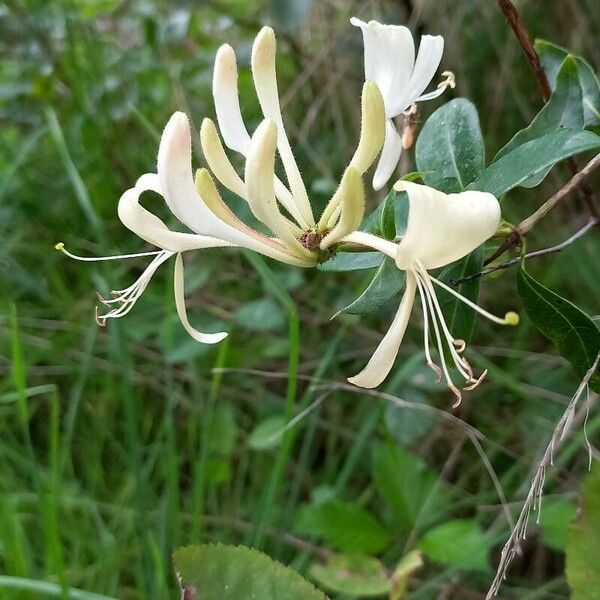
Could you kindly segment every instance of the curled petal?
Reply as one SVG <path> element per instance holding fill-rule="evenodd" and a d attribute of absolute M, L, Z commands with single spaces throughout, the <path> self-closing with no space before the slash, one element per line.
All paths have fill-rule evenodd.
<path fill-rule="evenodd" d="M 417 263 L 428 270 L 444 266 L 464 257 L 492 236 L 498 228 L 500 221 L 500 207 L 498 201 L 493 195 L 486 192 L 468 191 L 456 194 L 445 194 L 427 186 L 399 180 L 394 186 L 395 191 L 407 191 L 409 200 L 409 212 L 406 232 L 398 246 L 396 262 L 400 269 L 410 268 Z"/>
<path fill-rule="evenodd" d="M 238 73 L 235 53 L 232 47 L 226 44 L 219 48 L 216 56 L 213 77 L 213 96 L 218 123 L 225 143 L 229 148 L 240 153 L 245 156 L 248 151 L 251 139 L 244 123 L 239 104 L 238 83 Z"/>
<path fill-rule="evenodd" d="M 199 342 L 206 344 L 215 344 L 223 340 L 228 335 L 227 332 L 213 333 L 204 333 L 192 327 L 188 319 L 185 304 L 184 277 L 184 267 L 182 254 L 178 253 L 176 259 L 174 274 L 174 291 L 176 307 L 178 315 L 182 324 L 190 336 Z"/>
<path fill-rule="evenodd" d="M 256 90 L 261 108 L 266 119 L 272 119 L 277 126 L 277 146 L 295 203 L 296 209 L 292 215 L 302 227 L 307 229 L 313 227 L 315 223 L 307 193 L 294 157 L 285 131 L 280 107 L 275 68 L 276 41 L 274 31 L 269 27 L 263 27 L 257 36 L 253 46 L 251 63 L 253 76 Z"/>
<path fill-rule="evenodd" d="M 349 382 L 360 387 L 369 388 L 375 388 L 387 377 L 394 363 L 407 327 L 414 302 L 416 289 L 416 278 L 411 272 L 407 272 L 406 288 L 398 310 L 392 324 L 364 369 L 357 375 L 348 379 Z"/>
<path fill-rule="evenodd" d="M 366 81 L 363 87 L 361 107 L 362 116 L 359 143 L 354 155 L 349 165 L 355 168 L 361 175 L 369 168 L 381 150 L 385 134 L 385 111 L 382 97 L 378 87 L 373 81 Z"/>
<path fill-rule="evenodd" d="M 118 215 L 123 224 L 140 238 L 160 248 L 174 252 L 182 252 L 187 250 L 207 248 L 233 246 L 230 242 L 216 238 L 194 234 L 171 231 L 163 221 L 139 204 L 140 195 L 145 191 L 152 191 L 161 194 L 159 179 L 157 174 L 146 174 L 139 178 L 134 187 L 123 193 L 118 204 Z"/>
<path fill-rule="evenodd" d="M 383 188 L 394 172 L 399 162 L 402 150 L 402 137 L 398 132 L 393 121 L 388 119 L 385 126 L 385 138 L 383 148 L 373 179 L 373 188 L 376 190 Z"/>
<path fill-rule="evenodd" d="M 361 176 L 358 170 L 350 166 L 345 172 L 339 187 L 332 201 L 339 195 L 341 211 L 339 220 L 332 230 L 322 238 L 320 245 L 321 249 L 325 249 L 357 229 L 361 222 L 364 215 L 365 205 L 365 196 Z"/>

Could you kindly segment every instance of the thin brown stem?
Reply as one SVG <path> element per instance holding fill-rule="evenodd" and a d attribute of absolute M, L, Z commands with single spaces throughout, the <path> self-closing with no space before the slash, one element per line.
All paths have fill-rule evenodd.
<path fill-rule="evenodd" d="M 463 277 L 455 280 L 450 280 L 452 285 L 457 286 L 471 280 L 476 279 L 497 271 L 505 269 L 520 263 L 522 259 L 530 259 L 560 252 L 565 248 L 584 236 L 589 230 L 600 223 L 600 218 L 591 217 L 587 223 L 574 234 L 566 240 L 554 246 L 525 254 L 523 257 L 516 257 L 506 262 Z"/>
<path fill-rule="evenodd" d="M 551 90 L 547 76 L 527 30 L 514 4 L 509 0 L 497 0 L 500 8 L 506 17 L 508 22 L 515 34 L 536 78 L 543 100 L 545 101 L 551 96 Z"/>

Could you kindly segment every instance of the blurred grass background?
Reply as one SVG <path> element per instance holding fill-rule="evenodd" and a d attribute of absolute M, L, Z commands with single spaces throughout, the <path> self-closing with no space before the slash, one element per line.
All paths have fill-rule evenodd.
<path fill-rule="evenodd" d="M 188 256 L 187 287 L 191 320 L 214 330 L 226 328 L 231 336 L 219 346 L 202 346 L 187 337 L 176 316 L 172 294 L 172 264 L 163 267 L 128 317 L 100 330 L 92 318 L 96 292 L 128 286 L 145 263 L 74 263 L 52 249 L 58 240 L 80 254 L 102 255 L 146 249 L 117 221 L 116 200 L 141 174 L 154 169 L 160 129 L 174 110 L 187 110 L 198 127 L 203 117 L 214 115 L 210 90 L 213 57 L 220 43 L 230 42 L 238 53 L 243 111 L 251 130 L 261 119 L 248 68 L 251 41 L 262 24 L 274 24 L 278 35 L 278 75 L 287 128 L 315 206 L 325 204 L 355 146 L 359 122 L 359 98 L 363 72 L 361 35 L 347 23 L 350 16 L 409 24 L 415 32 L 445 35 L 446 47 L 442 67 L 456 72 L 458 87 L 452 94 L 471 98 L 479 109 L 489 159 L 542 105 L 529 69 L 495 2 L 485 0 L 271 1 L 13 0 L 0 6 L 0 573 L 35 581 L 41 591 L 22 591 L 0 584 L 0 599 L 45 598 L 48 582 L 125 600 L 178 598 L 169 556 L 175 546 L 209 540 L 253 544 L 303 572 L 327 545 L 297 522 L 302 506 L 330 497 L 364 506 L 391 532 L 392 542 L 380 556 L 391 568 L 430 525 L 452 518 L 475 519 L 490 544 L 487 568 L 459 570 L 430 561 L 413 582 L 409 599 L 482 598 L 509 530 L 493 481 L 464 429 L 429 413 L 400 408 L 382 398 L 341 390 L 323 392 L 308 385 L 313 375 L 339 383 L 362 367 L 390 321 L 394 305 L 366 320 L 343 315 L 331 324 L 328 318 L 360 292 L 366 273 L 334 274 L 294 270 L 269 263 L 269 272 L 295 302 L 301 321 L 298 405 L 321 401 L 293 430 L 282 478 L 269 487 L 279 444 L 264 433 L 281 425 L 285 409 L 288 344 L 287 313 L 251 261 L 237 251 L 207 251 Z M 524 317 L 518 329 L 504 330 L 480 321 L 470 353 L 475 366 L 489 369 L 488 382 L 466 398 L 457 414 L 487 436 L 484 448 L 515 514 L 539 454 L 578 381 Z M 577 435 L 558 456 L 546 487 L 547 523 L 531 535 L 500 597 L 526 599 L 569 598 L 563 574 L 562 538 L 588 458 Z M 596 69 L 600 63 L 600 11 L 595 0 L 530 0 L 517 3 L 533 36 L 546 38 L 584 56 Z M 599 244 L 593 233 L 559 254 L 530 265 L 538 278 L 592 314 L 597 314 L 600 288 Z M 410 452 L 411 467 L 392 472 L 410 505 L 421 501 L 415 480 L 434 473 L 436 486 L 426 489 L 446 502 L 431 518 L 398 523 L 374 458 L 384 446 Z M 385 393 L 447 411 L 450 394 L 431 383 L 420 354 L 421 330 L 413 325 Z M 541 248 L 565 239 L 586 220 L 585 211 L 573 197 L 531 234 L 528 247 Z M 570 177 L 566 166 L 554 170 L 541 189 L 513 191 L 503 203 L 504 218 L 516 223 Z M 519 308 L 513 272 L 505 271 L 482 282 L 482 305 L 497 313 Z M 591 413 L 587 435 L 598 438 L 600 416 Z M 453 95 L 423 106 L 422 119 Z M 402 170 L 413 170 L 411 153 L 405 153 Z"/>

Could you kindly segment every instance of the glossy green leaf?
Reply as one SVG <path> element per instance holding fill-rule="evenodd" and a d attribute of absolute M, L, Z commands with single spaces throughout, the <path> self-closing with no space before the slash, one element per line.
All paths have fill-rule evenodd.
<path fill-rule="evenodd" d="M 567 580 L 572 590 L 572 600 L 599 600 L 600 594 L 600 462 L 595 461 L 591 473 L 587 476 L 582 488 L 583 504 L 580 513 L 572 523 L 569 530 L 566 551 L 566 570 Z"/>
<path fill-rule="evenodd" d="M 384 257 L 382 253 L 378 252 L 341 252 L 331 259 L 318 266 L 318 270 L 330 272 L 338 272 L 360 270 L 374 268 L 380 266 Z"/>
<path fill-rule="evenodd" d="M 417 140 L 415 153 L 417 167 L 427 185 L 448 193 L 461 191 L 470 183 L 479 178 L 485 167 L 485 149 L 476 108 L 469 100 L 458 98 L 447 103 L 435 111 L 426 122 Z"/>
<path fill-rule="evenodd" d="M 578 56 L 570 55 L 568 50 L 544 40 L 535 40 L 535 46 L 552 88 L 556 88 L 559 69 L 565 58 L 569 56 L 573 59 L 577 67 L 579 84 L 581 89 L 584 111 L 585 127 L 592 127 L 600 125 L 600 83 L 596 74 L 588 62 Z"/>
<path fill-rule="evenodd" d="M 560 130 L 525 143 L 519 146 L 488 166 L 479 179 L 467 187 L 472 189 L 489 192 L 499 197 L 515 187 L 520 186 L 531 177 L 545 171 L 564 159 L 589 150 L 600 148 L 600 137 L 588 131 L 582 131 Z"/>
<path fill-rule="evenodd" d="M 498 160 L 512 150 L 525 143 L 562 128 L 581 131 L 584 127 L 584 111 L 576 61 L 571 57 L 566 57 L 557 73 L 556 86 L 549 100 L 528 126 L 520 131 L 499 151 L 494 160 Z M 522 182 L 523 187 L 535 187 L 545 178 L 551 166 Z"/>
<path fill-rule="evenodd" d="M 476 521 L 464 519 L 456 519 L 442 524 L 429 531 L 422 537 L 417 545 L 430 559 L 447 566 L 468 570 L 487 572 L 489 568 L 488 556 L 490 548 L 490 543 L 484 535 Z"/>
<path fill-rule="evenodd" d="M 400 302 L 400 294 L 405 282 L 405 272 L 397 268 L 395 263 L 389 256 L 385 258 L 370 282 L 367 287 L 357 299 L 337 313 L 345 313 L 359 315 L 366 314 L 377 311 L 394 299 Z"/>
<path fill-rule="evenodd" d="M 438 288 L 436 293 L 449 330 L 456 339 L 461 339 L 468 343 L 472 338 L 478 314 L 454 296 L 442 289 Z M 480 271 L 483 266 L 484 255 L 483 248 L 480 247 L 464 258 L 446 269 L 440 274 L 439 279 L 451 285 L 453 280 L 457 280 L 467 275 Z M 480 279 L 476 278 L 463 283 L 454 288 L 458 292 L 473 302 L 477 303 L 479 294 Z"/>
<path fill-rule="evenodd" d="M 381 562 L 375 558 L 362 555 L 335 555 L 325 564 L 312 564 L 308 574 L 322 587 L 334 593 L 360 598 L 371 598 L 389 594 L 391 587 L 391 583 Z"/>
<path fill-rule="evenodd" d="M 538 282 L 521 266 L 518 275 L 518 291 L 528 316 L 535 326 L 547 337 L 552 340 L 561 354 L 571 363 L 577 374 L 581 377 L 589 370 L 600 350 L 600 331 L 594 322 L 580 309 L 572 303 L 547 288 Z M 596 391 L 600 391 L 600 375 L 597 371 L 591 378 L 589 383 L 590 387 Z"/>
<path fill-rule="evenodd" d="M 393 240 L 405 232 L 408 214 L 408 198 L 406 192 L 399 192 L 392 190 L 386 197 L 384 201 L 379 205 L 368 215 L 363 220 L 359 229 L 389 240 Z"/>
<path fill-rule="evenodd" d="M 450 491 L 446 488 L 436 490 L 437 476 L 424 462 L 421 458 L 402 448 L 388 443 L 375 445 L 373 449 L 372 460 L 372 474 L 376 489 L 391 509 L 395 520 L 399 527 L 406 531 L 411 530 L 419 520 L 419 526 L 424 527 L 440 518 L 451 499 Z"/>
<path fill-rule="evenodd" d="M 189 546 L 176 550 L 173 556 L 173 563 L 182 587 L 203 600 L 237 600 L 254 598 L 262 600 L 326 600 L 326 596 L 293 570 L 273 560 L 265 554 L 247 547 L 218 544 L 207 544 L 199 546 Z"/>
<path fill-rule="evenodd" d="M 385 549 L 390 544 L 390 536 L 387 530 L 368 510 L 357 504 L 335 500 L 317 504 L 303 505 L 297 516 L 295 528 L 300 533 L 322 539 L 331 547 L 342 552 L 368 554 L 377 553 Z"/>
<path fill-rule="evenodd" d="M 542 538 L 544 543 L 549 547 L 558 551 L 564 551 L 567 543 L 567 539 L 569 524 L 577 512 L 577 508 L 574 503 L 566 500 L 558 499 L 545 499 L 540 512 L 539 520 L 542 531 Z"/>

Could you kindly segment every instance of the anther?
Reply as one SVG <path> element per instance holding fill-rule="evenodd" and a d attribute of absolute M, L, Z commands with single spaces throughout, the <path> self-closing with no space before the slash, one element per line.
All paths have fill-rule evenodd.
<path fill-rule="evenodd" d="M 465 350 L 466 346 L 466 342 L 464 340 L 460 339 L 454 339 L 453 342 L 452 342 L 457 351 L 457 352 L 461 353 Z"/>
<path fill-rule="evenodd" d="M 437 88 L 440 89 L 449 87 L 453 90 L 456 86 L 456 79 L 454 73 L 451 71 L 443 71 L 442 75 L 445 79 L 438 84 Z"/>

